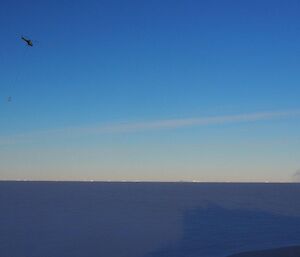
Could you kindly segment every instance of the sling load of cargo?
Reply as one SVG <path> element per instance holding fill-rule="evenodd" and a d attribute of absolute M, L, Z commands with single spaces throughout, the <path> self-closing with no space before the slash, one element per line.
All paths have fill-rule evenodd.
<path fill-rule="evenodd" d="M 21 35 L 21 40 L 23 40 L 26 44 L 27 47 L 33 47 L 33 41 L 30 39 L 26 37 L 22 36 Z M 12 96 L 8 96 L 7 98 L 7 102 L 12 102 Z M 16 79 L 17 80 L 19 74 L 17 74 Z"/>

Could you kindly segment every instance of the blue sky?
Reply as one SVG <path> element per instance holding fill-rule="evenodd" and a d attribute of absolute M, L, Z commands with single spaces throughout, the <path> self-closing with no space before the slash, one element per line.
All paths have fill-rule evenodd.
<path fill-rule="evenodd" d="M 0 179 L 109 180 L 189 180 L 212 181 L 289 181 L 293 173 L 300 168 L 299 64 L 300 56 L 300 2 L 295 0 L 211 1 L 182 0 L 122 1 L 2 1 L 0 12 L 1 35 L 0 68 L 1 72 L 0 81 L 1 94 L 0 111 Z M 26 47 L 20 39 L 21 34 L 30 38 L 34 41 L 34 48 Z M 7 102 L 7 96 L 12 96 L 12 102 Z M 214 122 L 207 122 L 213 116 Z"/>

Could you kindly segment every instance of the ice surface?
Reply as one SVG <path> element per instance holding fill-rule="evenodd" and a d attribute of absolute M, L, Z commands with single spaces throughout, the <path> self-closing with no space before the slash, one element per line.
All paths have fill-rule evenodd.
<path fill-rule="evenodd" d="M 91 183 L 67 182 L 0 182 L 0 249 L 1 257 L 147 257 L 219 257 L 244 251 L 300 244 L 300 184 L 198 183 L 113 183 L 95 182 Z"/>

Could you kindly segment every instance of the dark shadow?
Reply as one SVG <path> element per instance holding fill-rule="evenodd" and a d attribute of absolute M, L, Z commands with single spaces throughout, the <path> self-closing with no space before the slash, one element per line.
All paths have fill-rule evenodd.
<path fill-rule="evenodd" d="M 227 257 L 299 257 L 300 255 L 300 246 L 292 246 L 290 247 L 277 248 L 273 249 L 265 250 L 258 251 L 248 252 L 237 254 L 231 255 Z"/>
<path fill-rule="evenodd" d="M 246 251 L 261 249 L 265 249 L 283 246 L 300 244 L 300 218 L 272 214 L 265 212 L 247 210 L 231 209 L 225 209 L 219 206 L 211 205 L 206 208 L 198 208 L 188 211 L 184 214 L 183 229 L 183 234 L 181 240 L 177 242 L 172 246 L 167 247 L 151 253 L 146 257 L 209 257 L 226 256 L 235 253 Z"/>

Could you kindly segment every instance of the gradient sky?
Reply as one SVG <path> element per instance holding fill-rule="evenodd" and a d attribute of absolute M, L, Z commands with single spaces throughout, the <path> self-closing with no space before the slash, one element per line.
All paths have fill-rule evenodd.
<path fill-rule="evenodd" d="M 1 37 L 0 66 L 0 179 L 71 180 L 186 180 L 213 181 L 291 181 L 294 172 L 300 168 L 300 12 L 300 0 L 269 0 L 229 1 L 165 0 L 30 1 L 2 0 L 0 7 L 0 33 Z M 34 44 L 33 48 L 26 47 L 20 39 L 21 34 L 31 38 Z M 13 101 L 6 101 L 10 95 Z"/>

